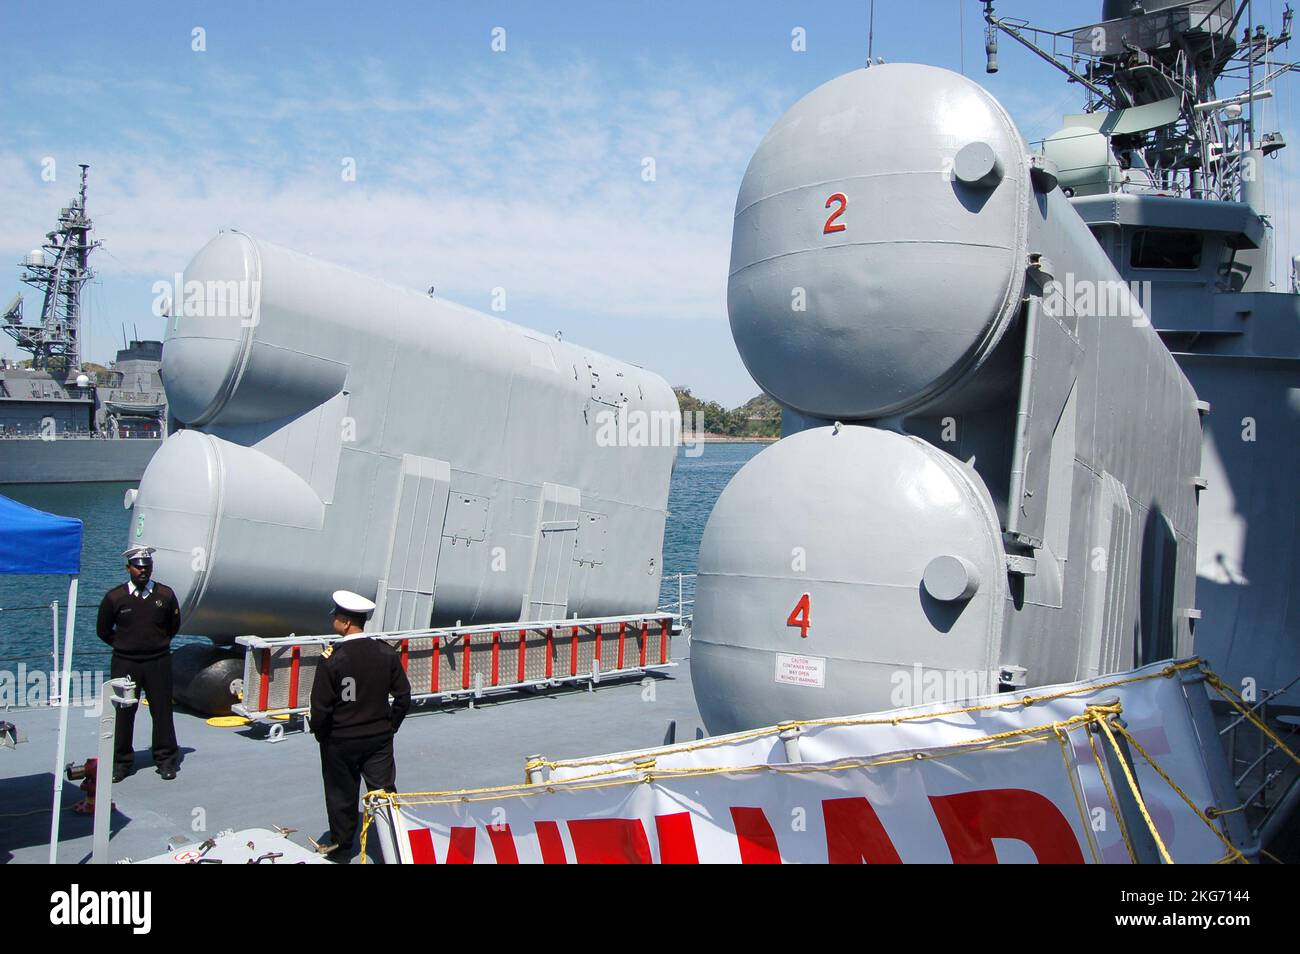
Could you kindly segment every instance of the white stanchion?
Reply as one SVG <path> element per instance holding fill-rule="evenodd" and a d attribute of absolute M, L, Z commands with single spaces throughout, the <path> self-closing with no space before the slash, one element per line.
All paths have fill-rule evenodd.
<path fill-rule="evenodd" d="M 68 714 L 71 705 L 70 694 L 70 683 L 77 601 L 78 576 L 71 576 L 70 581 L 64 640 L 64 651 L 61 670 L 59 674 L 60 717 L 53 778 L 51 833 L 48 859 L 50 864 L 57 864 L 57 858 L 64 762 L 65 757 Z"/>

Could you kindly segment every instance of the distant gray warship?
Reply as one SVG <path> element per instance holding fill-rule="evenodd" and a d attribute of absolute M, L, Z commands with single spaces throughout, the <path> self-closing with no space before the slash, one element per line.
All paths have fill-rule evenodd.
<path fill-rule="evenodd" d="M 44 246 L 29 253 L 22 263 L 22 281 L 43 293 L 40 322 L 24 322 L 22 294 L 14 296 L 0 318 L 0 328 L 31 356 L 30 368 L 0 360 L 0 484 L 138 480 L 166 432 L 166 404 L 160 375 L 162 342 L 133 339 L 120 350 L 105 375 L 83 370 L 80 334 L 82 288 L 93 276 L 88 256 L 100 243 L 89 237 L 94 224 L 86 212 L 86 166 L 82 165 L 80 193 L 60 213 L 57 228 L 47 234 Z"/>

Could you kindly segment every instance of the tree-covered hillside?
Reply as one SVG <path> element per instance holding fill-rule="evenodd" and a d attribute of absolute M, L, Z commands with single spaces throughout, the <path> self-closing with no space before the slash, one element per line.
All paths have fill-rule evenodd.
<path fill-rule="evenodd" d="M 695 428 L 697 419 L 692 414 L 698 411 L 703 417 L 702 429 L 708 433 L 738 437 L 753 437 L 774 438 L 780 436 L 780 408 L 770 397 L 760 394 L 736 409 L 726 409 L 715 401 L 703 401 L 691 394 L 690 389 L 685 387 L 674 388 L 683 417 L 684 425 L 687 429 Z"/>

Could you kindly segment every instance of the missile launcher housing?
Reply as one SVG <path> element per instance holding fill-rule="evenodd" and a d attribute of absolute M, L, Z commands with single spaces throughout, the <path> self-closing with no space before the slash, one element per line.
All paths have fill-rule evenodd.
<path fill-rule="evenodd" d="M 978 84 L 947 69 L 903 64 L 872 66 L 831 80 L 794 105 L 763 139 L 744 176 L 736 206 L 728 294 L 731 327 L 739 352 L 758 384 L 785 408 L 782 440 L 757 455 L 731 480 L 711 515 L 702 540 L 691 663 L 700 712 L 712 732 L 936 701 L 915 682 L 925 672 L 946 696 L 1084 678 L 1190 652 L 1201 430 L 1195 393 L 1147 318 L 1139 294 L 1120 276 L 1059 185 L 1054 164 L 1033 153 L 1002 106 Z"/>
<path fill-rule="evenodd" d="M 156 547 L 156 576 L 176 589 L 183 611 L 182 631 L 226 642 L 244 633 L 268 636 L 329 631 L 332 590 L 349 588 L 379 604 L 370 628 L 386 631 L 448 625 L 599 616 L 653 610 L 659 594 L 663 527 L 680 418 L 672 389 L 651 372 L 483 313 L 366 277 L 235 231 L 215 237 L 189 262 L 169 319 L 161 369 L 174 416 L 186 427 L 165 440 L 128 503 L 133 509 L 129 539 Z"/>

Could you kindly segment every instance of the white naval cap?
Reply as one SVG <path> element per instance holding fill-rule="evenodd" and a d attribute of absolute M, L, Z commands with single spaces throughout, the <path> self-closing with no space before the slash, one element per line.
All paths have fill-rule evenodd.
<path fill-rule="evenodd" d="M 142 565 L 146 563 L 151 563 L 155 552 L 155 548 L 145 545 L 134 545 L 127 548 L 122 554 L 128 563 L 133 563 L 137 565 Z"/>
<path fill-rule="evenodd" d="M 368 618 L 376 608 L 376 603 L 354 592 L 345 590 L 338 590 L 333 592 L 332 597 L 336 612 L 341 612 L 354 617 Z"/>

